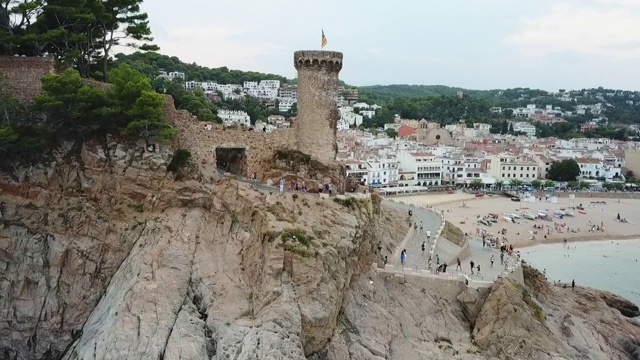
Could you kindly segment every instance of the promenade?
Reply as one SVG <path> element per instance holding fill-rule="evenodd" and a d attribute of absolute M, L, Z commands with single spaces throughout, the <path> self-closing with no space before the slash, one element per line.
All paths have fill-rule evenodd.
<path fill-rule="evenodd" d="M 400 277 L 407 276 L 414 276 L 434 278 L 452 281 L 464 281 L 470 288 L 490 287 L 499 277 L 513 277 L 517 280 L 523 281 L 520 265 L 515 256 L 504 255 L 504 259 L 508 261 L 508 267 L 500 263 L 500 253 L 499 249 L 483 246 L 480 238 L 469 238 L 467 256 L 461 259 L 462 270 L 456 270 L 456 258 L 458 254 L 452 252 L 461 249 L 451 246 L 447 246 L 448 241 L 440 238 L 444 220 L 439 209 L 430 209 L 407 203 L 411 199 L 393 200 L 385 199 L 383 204 L 400 210 L 408 214 L 409 210 L 413 211 L 411 221 L 418 224 L 417 230 L 411 227 L 403 241 L 395 250 L 387 265 L 383 268 L 375 267 L 378 273 L 393 274 Z M 446 273 L 436 273 L 436 254 L 442 259 L 449 258 L 453 259 L 448 265 Z M 408 250 L 404 265 L 400 261 L 400 254 L 403 249 Z M 427 242 L 426 232 L 429 229 L 432 233 L 431 242 Z M 423 241 L 428 244 L 423 255 L 421 248 Z M 474 262 L 474 274 L 471 274 L 470 261 Z M 431 270 L 428 267 L 428 258 L 432 258 Z M 492 254 L 495 260 L 492 268 L 490 264 Z M 480 276 L 477 273 L 477 265 L 481 266 Z M 420 222 L 423 222 L 423 232 L 420 231 Z"/>

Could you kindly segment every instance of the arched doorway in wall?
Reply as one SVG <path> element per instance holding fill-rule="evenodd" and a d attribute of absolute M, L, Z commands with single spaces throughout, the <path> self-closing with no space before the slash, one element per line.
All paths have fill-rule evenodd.
<path fill-rule="evenodd" d="M 243 147 L 218 147 L 215 149 L 216 159 L 216 167 L 220 170 L 234 174 L 234 175 L 247 177 L 247 162 L 246 149 Z"/>

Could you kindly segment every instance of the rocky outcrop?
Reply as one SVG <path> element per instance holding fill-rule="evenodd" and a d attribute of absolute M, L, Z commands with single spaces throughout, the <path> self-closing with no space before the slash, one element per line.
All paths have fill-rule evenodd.
<path fill-rule="evenodd" d="M 307 194 L 283 194 L 258 191 L 231 178 L 212 178 L 208 184 L 196 181 L 176 182 L 165 172 L 173 152 L 168 148 L 147 149 L 144 144 L 87 145 L 74 155 L 64 148 L 49 164 L 16 168 L 0 180 L 0 358 L 13 359 L 331 359 L 466 359 L 499 358 L 528 359 L 573 358 L 589 359 L 638 357 L 640 332 L 637 318 L 626 318 L 638 310 L 617 296 L 591 289 L 552 288 L 535 269 L 524 267 L 524 285 L 503 278 L 489 290 L 467 289 L 461 281 L 385 275 L 372 271 L 371 264 L 381 261 L 377 243 L 389 254 L 407 233 L 407 216 L 381 206 L 378 198 L 339 203 Z"/>
<path fill-rule="evenodd" d="M 259 192 L 228 178 L 211 185 L 194 182 L 174 182 L 164 173 L 171 151 L 150 153 L 142 147 L 115 146 L 83 149 L 80 159 L 61 159 L 59 164 L 17 170 L 3 181 L 0 265 L 3 269 L 1 288 L 0 357 L 12 359 L 56 359 L 153 358 L 182 359 L 239 358 L 301 358 L 322 351 L 334 335 L 342 302 L 349 290 L 352 277 L 374 261 L 377 242 L 396 243 L 408 229 L 403 217 L 369 201 L 359 201 L 357 207 L 348 208 L 334 202 L 303 194 L 274 194 Z M 383 240 L 378 234 L 392 235 Z"/>

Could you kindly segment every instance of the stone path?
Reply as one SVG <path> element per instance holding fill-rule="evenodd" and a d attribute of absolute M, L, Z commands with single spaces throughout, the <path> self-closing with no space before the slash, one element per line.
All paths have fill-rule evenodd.
<path fill-rule="evenodd" d="M 398 276 L 411 275 L 409 276 L 433 277 L 445 280 L 467 281 L 469 286 L 474 288 L 490 286 L 499 277 L 508 276 L 521 265 L 516 261 L 516 256 L 505 255 L 504 259 L 508 261 L 509 267 L 500 264 L 500 250 L 493 248 L 483 247 L 481 239 L 469 238 L 469 255 L 460 261 L 462 270 L 456 270 L 456 263 L 449 264 L 446 273 L 435 274 L 435 258 L 432 262 L 432 270 L 427 269 L 429 253 L 435 237 L 439 235 L 439 230 L 442 220 L 438 214 L 433 211 L 411 205 L 384 199 L 383 203 L 387 206 L 393 207 L 407 213 L 409 209 L 413 211 L 413 221 L 418 223 L 417 231 L 411 228 L 400 245 L 395 251 L 387 266 L 383 269 L 376 268 L 377 272 L 392 273 Z M 431 243 L 427 243 L 427 249 L 423 255 L 421 249 L 422 242 L 426 240 L 425 230 L 432 229 L 432 236 Z M 403 266 L 400 262 L 400 253 L 403 249 L 407 249 L 407 257 Z M 471 274 L 470 263 L 473 259 L 474 263 L 474 275 Z M 491 255 L 495 256 L 494 266 L 490 266 Z M 477 264 L 481 265 L 481 275 L 477 274 Z M 420 233 L 419 226 L 422 220 L 424 231 Z M 449 254 L 453 257 L 458 254 Z M 442 250 L 441 246 L 436 248 Z"/>
<path fill-rule="evenodd" d="M 418 224 L 417 230 L 411 229 L 404 241 L 395 250 L 389 262 L 395 265 L 400 265 L 400 254 L 403 248 L 407 250 L 407 255 L 405 263 L 405 267 L 417 269 L 427 269 L 431 246 L 432 245 L 442 221 L 440 217 L 435 213 L 421 208 L 386 200 L 382 201 L 386 205 L 400 210 L 407 214 L 409 210 L 413 211 L 412 221 Z M 426 231 L 431 229 L 431 242 L 427 241 Z M 421 245 L 424 241 L 426 244 L 426 251 L 422 254 Z M 421 221 L 423 225 L 423 232 L 420 231 L 420 225 Z M 435 262 L 432 264 L 435 266 Z"/>
<path fill-rule="evenodd" d="M 505 270 L 505 266 L 500 264 L 500 253 L 499 249 L 487 247 L 483 248 L 481 238 L 470 238 L 469 243 L 470 249 L 469 256 L 463 259 L 461 259 L 462 271 L 474 279 L 494 281 L 499 276 L 503 274 Z M 474 266 L 481 265 L 481 275 L 475 274 L 471 276 L 470 269 L 470 261 L 474 261 Z M 509 267 L 515 264 L 517 259 L 516 256 L 512 256 L 505 254 L 504 259 L 508 261 Z M 493 269 L 490 265 L 490 259 L 493 254 L 495 258 Z M 476 273 L 478 269 L 474 269 L 474 273 Z M 455 264 L 452 268 L 455 269 Z"/>

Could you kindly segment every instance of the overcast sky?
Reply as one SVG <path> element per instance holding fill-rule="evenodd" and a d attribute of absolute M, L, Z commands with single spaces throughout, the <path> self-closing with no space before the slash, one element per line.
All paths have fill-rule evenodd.
<path fill-rule="evenodd" d="M 162 53 L 210 67 L 226 66 L 235 69 L 260 71 L 295 77 L 292 57 L 295 50 L 320 49 L 322 28 L 328 40 L 327 50 L 344 52 L 344 66 L 339 78 L 354 85 L 393 84 L 438 84 L 476 89 L 527 87 L 555 90 L 562 88 L 572 89 L 601 86 L 632 90 L 640 88 L 640 0 L 302 0 L 146 0 L 142 9 L 149 14 L 152 30 Z"/>

